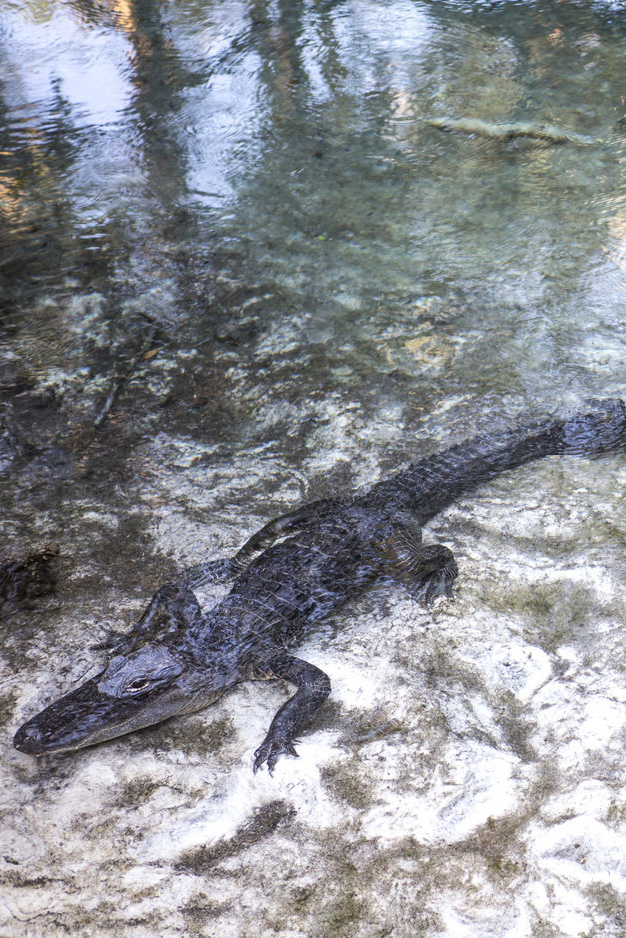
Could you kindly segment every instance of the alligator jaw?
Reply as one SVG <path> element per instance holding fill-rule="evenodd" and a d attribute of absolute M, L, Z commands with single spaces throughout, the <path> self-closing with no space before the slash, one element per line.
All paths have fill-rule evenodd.
<path fill-rule="evenodd" d="M 37 714 L 15 733 L 13 744 L 19 751 L 32 755 L 72 751 L 99 743 L 163 721 L 178 714 L 190 712 L 213 702 L 220 693 L 200 692 L 197 686 L 193 689 L 178 682 L 166 688 L 160 687 L 140 696 L 130 697 L 113 696 L 99 691 L 98 684 L 106 672 L 102 672 L 73 691 L 57 700 Z"/>
<path fill-rule="evenodd" d="M 140 649 L 127 655 L 116 655 L 102 672 L 51 704 L 22 726 L 15 735 L 13 745 L 21 752 L 34 755 L 76 750 L 118 737 L 142 728 L 159 723 L 175 715 L 192 712 L 211 704 L 240 679 L 240 674 L 221 667 L 212 667 L 211 661 L 194 662 L 189 655 L 181 655 L 161 645 L 146 644 Z"/>
<path fill-rule="evenodd" d="M 53 703 L 24 724 L 15 734 L 14 745 L 20 751 L 33 755 L 74 750 L 116 737 L 161 720 L 178 711 L 179 707 L 171 708 L 168 714 L 162 713 L 163 707 L 149 707 L 146 698 L 122 699 L 102 693 L 97 689 L 101 674 Z"/>

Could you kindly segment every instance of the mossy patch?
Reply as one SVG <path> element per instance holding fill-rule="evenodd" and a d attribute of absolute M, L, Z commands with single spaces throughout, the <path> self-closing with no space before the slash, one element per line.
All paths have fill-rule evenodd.
<path fill-rule="evenodd" d="M 626 897 L 611 885 L 606 883 L 596 883 L 588 888 L 587 893 L 601 916 L 605 919 L 606 927 L 612 926 L 614 930 L 611 934 L 626 935 Z"/>
<path fill-rule="evenodd" d="M 360 762 L 358 756 L 354 756 L 346 763 L 327 765 L 321 772 L 322 782 L 337 799 L 353 808 L 360 810 L 365 810 L 371 807 L 375 802 L 374 785 L 366 778 L 365 773 L 360 771 Z"/>
<path fill-rule="evenodd" d="M 201 874 L 213 869 L 220 862 L 243 852 L 253 845 L 264 840 L 274 833 L 278 827 L 289 823 L 295 817 L 295 809 L 283 801 L 277 800 L 268 803 L 259 808 L 250 820 L 246 821 L 231 838 L 225 839 L 212 846 L 202 846 L 184 853 L 175 865 L 175 869 Z"/>
<path fill-rule="evenodd" d="M 226 717 L 216 720 L 211 720 L 209 711 L 203 711 L 204 719 L 198 718 L 194 715 L 177 717 L 162 723 L 147 727 L 127 739 L 128 745 L 134 748 L 161 750 L 167 752 L 174 750 L 181 750 L 202 757 L 216 753 L 234 737 L 236 731 L 231 721 Z"/>
<path fill-rule="evenodd" d="M 17 697 L 17 693 L 0 694 L 0 725 L 5 726 L 13 719 Z"/>
<path fill-rule="evenodd" d="M 494 612 L 505 617 L 522 619 L 524 632 L 528 640 L 549 652 L 553 652 L 565 642 L 570 641 L 577 625 L 597 616 L 597 599 L 587 585 L 575 583 L 543 582 L 538 584 L 507 584 L 501 588 L 485 590 L 482 599 Z"/>

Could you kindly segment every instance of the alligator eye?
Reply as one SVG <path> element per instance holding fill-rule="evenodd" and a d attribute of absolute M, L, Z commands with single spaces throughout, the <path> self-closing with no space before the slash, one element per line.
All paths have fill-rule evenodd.
<path fill-rule="evenodd" d="M 150 682 L 146 677 L 141 679 L 137 679 L 128 684 L 126 688 L 126 692 L 131 693 L 137 693 L 144 690 L 149 686 Z"/>

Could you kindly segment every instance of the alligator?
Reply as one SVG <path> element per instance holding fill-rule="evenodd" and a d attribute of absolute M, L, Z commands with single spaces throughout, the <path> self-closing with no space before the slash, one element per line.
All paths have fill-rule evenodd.
<path fill-rule="evenodd" d="M 590 402 L 584 411 L 571 417 L 483 435 L 412 463 L 398 473 L 348 497 L 327 498 L 309 503 L 266 524 L 231 557 L 201 563 L 182 571 L 177 581 L 159 588 L 136 625 L 110 648 L 110 659 L 103 670 L 38 713 L 18 730 L 13 740 L 17 750 L 34 755 L 80 749 L 205 707 L 243 680 L 278 678 L 298 688 L 276 713 L 253 761 L 254 771 L 265 765 L 271 773 L 281 755 L 296 755 L 297 739 L 330 693 L 330 679 L 320 668 L 290 653 L 313 626 L 379 581 L 402 583 L 414 599 L 429 606 L 438 595 L 449 596 L 458 569 L 452 553 L 445 545 L 423 545 L 420 527 L 457 498 L 497 475 L 548 455 L 594 456 L 626 449 L 626 406 L 620 399 Z M 204 613 L 193 590 L 205 584 L 233 579 L 228 596 Z"/>

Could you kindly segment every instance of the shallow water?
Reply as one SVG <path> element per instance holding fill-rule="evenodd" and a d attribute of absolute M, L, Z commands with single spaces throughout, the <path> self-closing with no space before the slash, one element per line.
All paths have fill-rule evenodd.
<path fill-rule="evenodd" d="M 301 758 L 280 763 L 273 778 L 250 773 L 251 756 L 287 689 L 247 684 L 206 712 L 81 753 L 36 761 L 9 748 L 15 727 L 100 664 L 97 641 L 134 621 L 156 587 L 184 564 L 232 550 L 269 518 L 304 500 L 370 483 L 408 460 L 482 430 L 576 407 L 587 398 L 624 394 L 626 223 L 624 206 L 626 21 L 622 4 L 487 2 L 168 3 L 7 0 L 0 11 L 0 473 L 4 552 L 14 558 L 51 543 L 58 548 L 56 592 L 7 608 L 0 683 L 5 713 L 3 934 L 276 935 L 614 936 L 625 930 L 623 575 L 626 463 L 618 456 L 591 462 L 551 460 L 500 479 L 439 517 L 426 536 L 452 546 L 462 569 L 453 600 L 426 614 L 400 595 L 380 591 L 320 630 L 302 654 L 331 674 L 333 696 L 300 747 Z M 554 125 L 576 139 L 561 144 L 444 132 L 428 122 L 440 117 Z"/>

